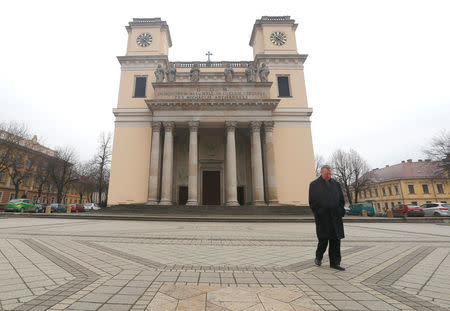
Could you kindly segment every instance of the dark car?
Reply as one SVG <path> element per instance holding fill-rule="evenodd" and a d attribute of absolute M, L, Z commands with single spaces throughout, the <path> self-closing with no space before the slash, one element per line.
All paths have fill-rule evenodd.
<path fill-rule="evenodd" d="M 422 208 L 416 205 L 410 204 L 401 204 L 392 208 L 394 218 L 395 217 L 402 217 L 406 215 L 409 216 L 413 216 L 422 217 L 424 216 L 424 212 Z"/>
<path fill-rule="evenodd" d="M 54 204 L 51 204 L 51 210 L 52 214 L 54 212 L 67 212 L 67 207 L 64 205 L 56 203 L 52 203 Z"/>
<path fill-rule="evenodd" d="M 0 211 L 4 211 L 5 207 L 7 203 L 0 203 Z"/>
<path fill-rule="evenodd" d="M 45 213 L 46 207 L 48 205 L 41 203 L 37 203 L 36 205 L 38 208 L 38 212 L 41 213 Z"/>

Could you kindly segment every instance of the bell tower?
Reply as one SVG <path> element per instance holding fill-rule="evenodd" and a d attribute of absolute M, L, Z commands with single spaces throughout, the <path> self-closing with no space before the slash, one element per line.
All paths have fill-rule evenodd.
<path fill-rule="evenodd" d="M 288 16 L 262 16 L 261 19 L 256 20 L 251 34 L 250 45 L 253 49 L 253 53 L 254 57 L 259 54 L 298 54 L 295 33 L 298 24 Z"/>
<path fill-rule="evenodd" d="M 168 55 L 168 50 L 172 45 L 169 28 L 166 22 L 161 20 L 161 18 L 133 18 L 133 19 L 126 28 L 128 35 L 127 51 L 126 56 L 134 56 L 138 55 L 141 56 Z"/>

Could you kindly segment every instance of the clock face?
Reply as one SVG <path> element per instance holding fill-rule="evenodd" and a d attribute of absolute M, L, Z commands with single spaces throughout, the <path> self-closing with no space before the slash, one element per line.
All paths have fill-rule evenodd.
<path fill-rule="evenodd" d="M 273 32 L 270 37 L 270 40 L 274 45 L 281 46 L 285 44 L 287 40 L 287 37 L 285 33 L 277 31 L 278 32 Z"/>
<path fill-rule="evenodd" d="M 138 36 L 136 41 L 138 45 L 142 47 L 146 47 L 150 45 L 152 42 L 152 38 L 151 34 L 147 33 L 143 33 Z"/>

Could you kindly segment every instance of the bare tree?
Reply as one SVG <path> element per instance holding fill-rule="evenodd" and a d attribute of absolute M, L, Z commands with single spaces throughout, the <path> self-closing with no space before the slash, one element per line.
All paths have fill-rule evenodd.
<path fill-rule="evenodd" d="M 77 180 L 75 184 L 75 187 L 79 196 L 80 203 L 83 199 L 83 196 L 89 195 L 95 191 L 96 185 L 93 172 L 91 163 L 87 162 L 82 163 L 78 163 L 76 167 Z"/>
<path fill-rule="evenodd" d="M 61 204 L 63 197 L 69 188 L 69 186 L 77 180 L 75 166 L 77 159 L 75 152 L 72 148 L 65 147 L 63 148 L 57 148 L 55 156 L 49 162 L 48 168 L 49 172 L 49 176 L 51 181 L 56 188 L 57 192 L 57 202 Z"/>
<path fill-rule="evenodd" d="M 111 151 L 112 137 L 111 133 L 102 132 L 99 138 L 99 145 L 97 153 L 94 157 L 92 161 L 94 168 L 96 178 L 97 182 L 97 189 L 99 201 L 98 203 L 105 207 L 106 201 L 102 202 L 102 194 L 107 187 L 107 178 L 109 182 L 109 177 L 106 175 L 109 175 L 109 168 L 111 161 L 112 149 Z"/>
<path fill-rule="evenodd" d="M 342 186 L 345 195 L 349 203 L 353 204 L 352 191 L 354 191 L 355 195 L 355 203 L 358 203 L 358 194 L 367 189 L 370 180 L 368 175 L 369 167 L 367 163 L 356 151 L 352 149 L 348 152 L 339 149 L 332 154 L 331 161 L 333 169 L 333 173 Z"/>
<path fill-rule="evenodd" d="M 315 169 L 316 177 L 318 177 L 322 174 L 320 174 L 321 167 L 325 164 L 325 160 L 324 157 L 318 154 L 315 154 L 314 158 L 315 162 Z"/>
<path fill-rule="evenodd" d="M 8 170 L 8 163 L 11 161 L 15 161 L 15 156 L 20 148 L 22 141 L 29 139 L 29 132 L 28 128 L 24 123 L 10 122 L 2 122 L 0 125 L 0 173 Z"/>
<path fill-rule="evenodd" d="M 338 181 L 341 185 L 343 189 L 344 194 L 347 198 L 347 199 L 350 204 L 352 203 L 351 190 L 351 186 L 353 178 L 353 170 L 352 170 L 350 158 L 348 153 L 340 149 L 338 149 L 332 154 L 331 159 L 333 174 Z"/>
<path fill-rule="evenodd" d="M 355 195 L 355 203 L 359 202 L 358 201 L 358 195 L 368 188 L 370 182 L 369 173 L 368 175 L 369 170 L 369 166 L 367 162 L 354 150 L 350 150 L 349 155 L 351 166 L 353 173 L 353 178 L 352 187 L 354 191 Z"/>
<path fill-rule="evenodd" d="M 441 130 L 441 132 L 434 136 L 431 141 L 429 145 L 423 148 L 423 152 L 431 159 L 437 161 L 442 161 L 441 169 L 436 172 L 436 176 L 442 174 L 442 170 L 449 176 L 450 176 L 450 131 Z"/>

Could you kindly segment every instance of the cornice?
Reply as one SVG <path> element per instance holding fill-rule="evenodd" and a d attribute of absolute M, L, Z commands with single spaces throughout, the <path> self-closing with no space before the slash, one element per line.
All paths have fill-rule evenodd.
<path fill-rule="evenodd" d="M 308 56 L 307 54 L 256 54 L 254 64 L 259 68 L 260 64 L 263 62 L 271 69 L 303 69 L 304 62 L 305 62 Z"/>
<path fill-rule="evenodd" d="M 158 64 L 162 64 L 166 69 L 168 65 L 168 55 L 134 55 L 132 56 L 117 56 L 118 60 L 121 65 L 121 70 L 140 70 L 147 69 L 152 70 L 156 69 Z"/>
<path fill-rule="evenodd" d="M 268 110 L 272 111 L 276 108 L 280 100 L 278 99 L 269 99 L 247 100 L 199 100 L 195 101 L 179 100 L 160 100 L 146 100 L 147 106 L 151 111 L 164 110 L 204 110 L 208 111 L 215 110 Z"/>

